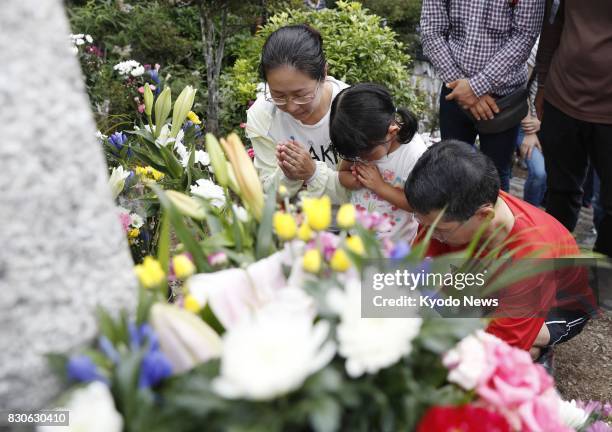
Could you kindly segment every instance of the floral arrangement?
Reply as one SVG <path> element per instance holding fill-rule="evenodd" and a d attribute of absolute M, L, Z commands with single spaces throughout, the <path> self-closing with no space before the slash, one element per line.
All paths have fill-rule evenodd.
<path fill-rule="evenodd" d="M 155 193 L 162 211 L 156 257 L 148 256 L 134 268 L 141 285 L 138 309 L 132 314 L 99 312 L 100 336 L 92 348 L 72 355 L 51 355 L 52 363 L 74 388 L 56 403 L 72 409 L 71 419 L 85 431 L 94 424 L 106 431 L 279 430 L 395 430 L 604 431 L 611 407 L 562 401 L 545 369 L 532 363 L 529 354 L 481 331 L 484 322 L 478 319 L 402 318 L 361 318 L 361 272 L 366 257 L 385 257 L 411 266 L 421 263 L 425 244 L 380 243 L 374 233 L 382 218 L 358 212 L 351 204 L 340 207 L 335 220 L 339 233 L 325 231 L 333 224 L 330 199 L 306 197 L 292 204 L 283 188 L 263 192 L 250 158 L 236 134 L 219 140 L 208 134 L 204 140 L 213 175 L 182 185 L 182 191 L 165 189 L 169 176 L 176 180 L 168 166 L 156 166 L 165 176 L 156 180 L 154 172 L 142 167 L 138 182 Z M 141 223 L 131 211 L 123 210 L 125 228 Z M 138 134 L 153 146 L 157 137 L 153 127 Z M 169 137 L 176 139 L 180 129 L 170 127 Z M 170 247 L 171 229 L 180 243 Z M 179 108 L 186 119 L 190 104 Z M 114 177 L 125 180 L 125 172 L 118 170 Z M 170 286 L 175 295 L 167 302 Z M 92 409 L 105 416 L 92 415 Z"/>

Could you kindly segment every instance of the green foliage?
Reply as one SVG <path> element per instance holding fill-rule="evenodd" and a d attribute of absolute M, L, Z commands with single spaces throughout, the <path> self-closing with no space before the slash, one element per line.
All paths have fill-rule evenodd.
<path fill-rule="evenodd" d="M 383 1 L 377 0 L 358 0 L 368 9 L 375 14 L 385 18 L 388 24 L 397 34 L 400 41 L 405 44 L 406 51 L 410 54 L 414 53 L 420 49 L 420 41 L 416 33 L 420 18 L 422 0 L 387 0 Z"/>
<path fill-rule="evenodd" d="M 390 89 L 398 104 L 414 109 L 419 106 L 409 83 L 409 67 L 410 57 L 404 53 L 403 46 L 396 38 L 396 34 L 389 28 L 381 25 L 381 18 L 363 9 L 360 3 L 339 1 L 336 9 L 329 9 L 317 12 L 298 10 L 282 12 L 270 18 L 269 23 L 260 30 L 254 38 L 246 39 L 240 50 L 240 56 L 229 73 L 224 76 L 224 92 L 233 105 L 226 107 L 224 118 L 226 127 L 233 127 L 237 122 L 236 114 L 239 106 L 245 109 L 250 101 L 255 99 L 255 89 L 258 81 L 257 68 L 262 47 L 268 35 L 282 26 L 300 23 L 308 23 L 320 31 L 324 40 L 324 48 L 329 66 L 329 74 L 350 84 L 368 81 L 384 84 Z"/>

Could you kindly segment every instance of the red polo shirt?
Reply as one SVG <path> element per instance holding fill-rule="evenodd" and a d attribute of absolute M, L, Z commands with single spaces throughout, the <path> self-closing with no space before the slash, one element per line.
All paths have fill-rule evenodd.
<path fill-rule="evenodd" d="M 514 226 L 506 239 L 510 240 L 501 252 L 501 256 L 510 251 L 516 251 L 512 259 L 533 258 L 535 252 L 538 258 L 557 258 L 580 253 L 574 238 L 566 228 L 552 216 L 522 200 L 500 191 L 500 197 L 508 206 L 515 218 Z M 514 307 L 521 304 L 515 301 L 524 298 L 525 310 L 547 310 L 557 305 L 556 298 L 558 278 L 550 273 L 544 273 L 517 283 L 511 287 Z M 492 319 L 487 328 L 487 332 L 496 335 L 511 345 L 527 350 L 531 348 L 544 322 L 544 318 L 541 312 L 538 317 L 504 318 Z M 580 287 L 581 291 L 588 288 L 587 272 L 580 268 L 564 269 L 563 286 Z M 432 257 L 462 250 L 464 247 L 453 247 L 432 238 L 426 255 Z M 534 305 L 534 299 L 538 304 Z"/>

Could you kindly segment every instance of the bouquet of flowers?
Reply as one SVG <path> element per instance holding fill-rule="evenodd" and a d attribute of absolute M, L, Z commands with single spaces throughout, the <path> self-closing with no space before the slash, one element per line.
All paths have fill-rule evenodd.
<path fill-rule="evenodd" d="M 466 430 L 534 431 L 601 430 L 610 407 L 582 407 L 577 403 L 563 402 L 554 389 L 553 382 L 541 366 L 533 364 L 529 355 L 480 330 L 485 322 L 479 319 L 443 319 L 424 315 L 412 318 L 363 318 L 361 312 L 361 272 L 368 257 L 379 257 L 409 265 L 421 264 L 425 244 L 381 243 L 375 235 L 377 216 L 360 214 L 349 204 L 341 207 L 335 219 L 340 233 L 327 233 L 333 219 L 329 197 L 301 199 L 299 214 L 282 189 L 263 193 L 250 158 L 236 134 L 219 141 L 208 135 L 207 146 L 216 182 L 199 182 L 186 193 L 162 189 L 152 178 L 142 182 L 156 194 L 163 210 L 157 257 L 148 256 L 134 269 L 141 285 L 138 311 L 113 315 L 99 310 L 100 336 L 93 347 L 75 355 L 50 355 L 52 363 L 74 388 L 58 400 L 58 405 L 70 408 L 72 427 L 109 431 L 284 430 Z M 178 282 L 177 296 L 167 303 L 168 282 Z M 140 223 L 130 211 L 124 211 L 126 228 Z M 180 242 L 172 249 L 169 241 L 171 228 Z"/>

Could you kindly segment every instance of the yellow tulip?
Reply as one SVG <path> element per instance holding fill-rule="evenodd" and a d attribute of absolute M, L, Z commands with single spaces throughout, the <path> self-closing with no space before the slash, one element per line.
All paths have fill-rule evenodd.
<path fill-rule="evenodd" d="M 346 240 L 346 245 L 348 249 L 349 250 L 358 255 L 364 255 L 365 253 L 365 248 L 362 240 L 361 237 L 357 236 L 353 236 L 347 239 Z"/>
<path fill-rule="evenodd" d="M 171 89 L 167 86 L 160 94 L 155 102 L 155 131 L 154 135 L 156 139 L 158 137 L 165 122 L 171 110 Z"/>
<path fill-rule="evenodd" d="M 158 286 L 164 281 L 166 276 L 159 262 L 151 256 L 146 256 L 143 261 L 143 263 L 135 266 L 134 270 L 141 284 L 145 288 L 154 288 Z"/>
<path fill-rule="evenodd" d="M 167 190 L 165 193 L 167 197 L 178 210 L 182 215 L 190 217 L 197 220 L 203 220 L 206 216 L 205 210 L 199 202 L 193 198 L 186 195 L 180 192 L 171 190 Z"/>
<path fill-rule="evenodd" d="M 197 299 L 193 296 L 189 294 L 184 298 L 184 302 L 183 305 L 184 309 L 189 311 L 195 314 L 199 313 L 199 312 L 202 308 Z"/>
<path fill-rule="evenodd" d="M 331 200 L 327 195 L 320 198 L 304 198 L 302 203 L 304 212 L 308 223 L 313 230 L 318 231 L 324 230 L 329 227 L 331 220 Z"/>
<path fill-rule="evenodd" d="M 350 261 L 346 252 L 342 249 L 337 249 L 332 256 L 330 263 L 331 268 L 335 271 L 339 272 L 343 272 L 349 269 L 351 265 L 351 261 Z"/>
<path fill-rule="evenodd" d="M 255 217 L 257 221 L 261 221 L 264 203 L 264 199 L 262 187 L 258 176 L 252 161 L 248 155 L 243 144 L 238 136 L 234 132 L 225 139 L 220 140 L 222 146 L 233 168 L 240 191 L 240 195 L 243 202 Z"/>
<path fill-rule="evenodd" d="M 308 272 L 313 273 L 318 273 L 321 267 L 321 261 L 322 261 L 320 252 L 316 249 L 311 249 L 306 251 L 302 259 L 303 268 Z"/>
<path fill-rule="evenodd" d="M 337 223 L 340 228 L 344 229 L 348 229 L 354 226 L 356 221 L 356 213 L 355 208 L 352 204 L 348 203 L 342 205 L 339 209 L 337 215 Z"/>
<path fill-rule="evenodd" d="M 206 149 L 209 155 L 211 164 L 218 184 L 223 187 L 227 187 L 229 181 L 227 167 L 228 163 L 217 139 L 213 134 L 207 133 L 205 137 Z"/>
<path fill-rule="evenodd" d="M 190 112 L 187 115 L 187 119 L 189 120 L 196 125 L 200 125 L 202 123 L 198 115 L 192 111 L 188 111 Z"/>
<path fill-rule="evenodd" d="M 196 269 L 195 266 L 189 257 L 184 254 L 181 254 L 173 257 L 173 266 L 174 272 L 177 277 L 182 280 L 186 279 L 194 273 Z"/>
<path fill-rule="evenodd" d="M 312 239 L 314 234 L 307 222 L 303 222 L 300 226 L 297 234 L 299 239 L 305 242 L 306 242 Z"/>
<path fill-rule="evenodd" d="M 273 226 L 275 231 L 279 238 L 285 241 L 291 240 L 296 236 L 297 228 L 295 220 L 291 214 L 278 211 L 273 215 Z"/>

